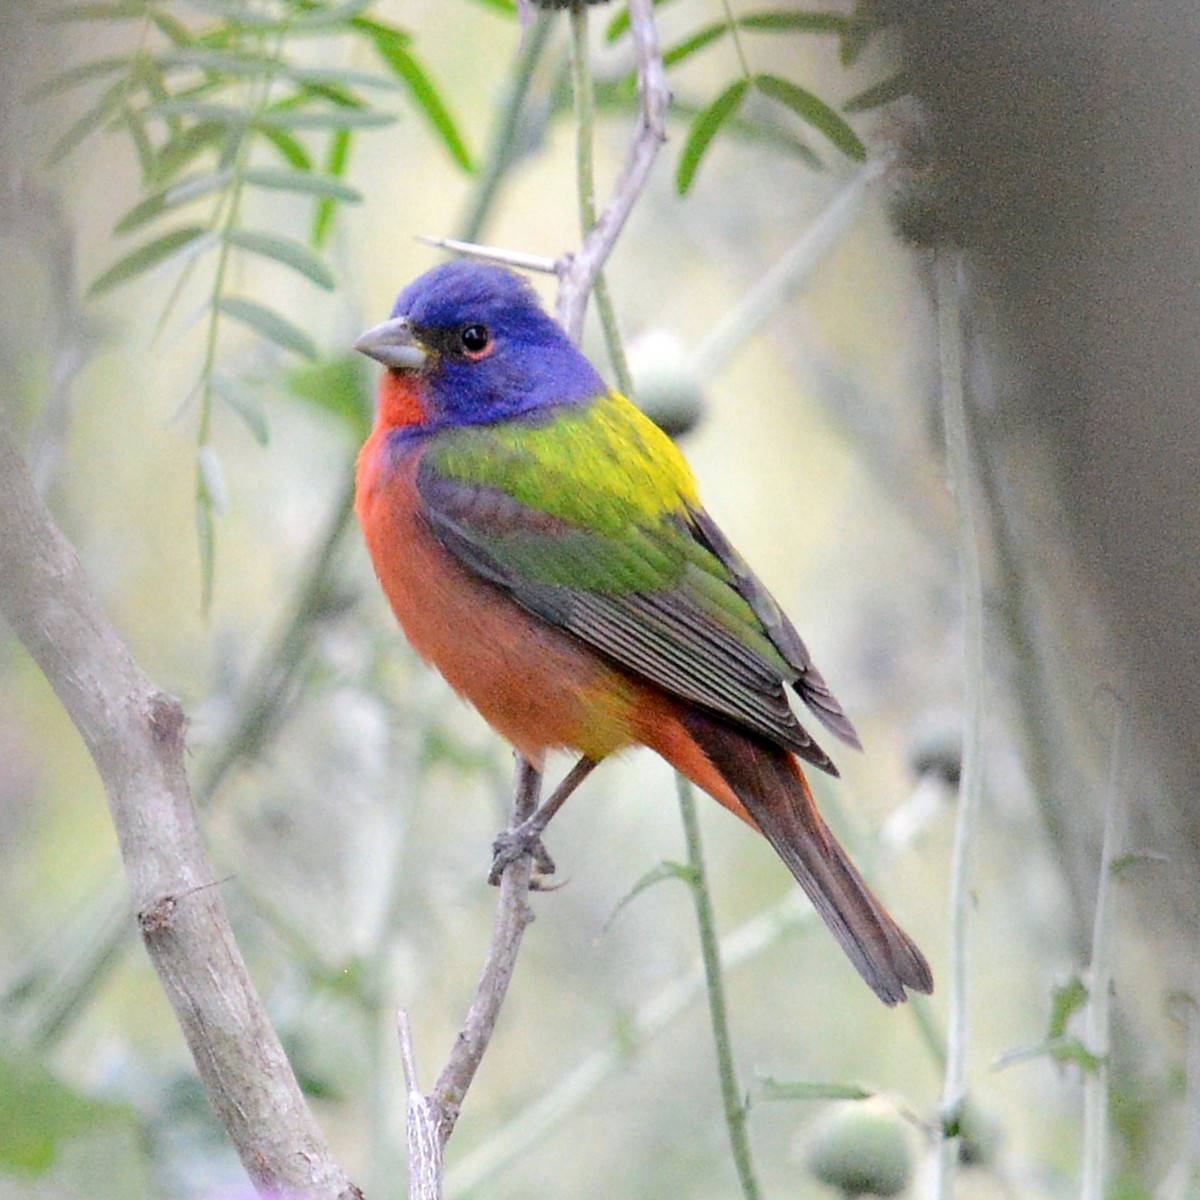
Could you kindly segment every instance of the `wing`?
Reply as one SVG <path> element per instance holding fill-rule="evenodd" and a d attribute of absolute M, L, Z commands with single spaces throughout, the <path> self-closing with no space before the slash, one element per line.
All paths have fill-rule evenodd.
<path fill-rule="evenodd" d="M 788 682 L 833 732 L 857 745 L 853 729 L 813 666 L 802 641 L 770 595 L 699 505 L 691 475 L 674 445 L 625 400 L 612 395 L 585 409 L 565 411 L 543 426 L 509 424 L 458 431 L 424 453 L 416 481 L 427 519 L 438 541 L 464 566 L 507 592 L 521 606 L 670 693 L 726 717 L 836 774 L 831 760 L 797 721 L 783 687 Z"/>

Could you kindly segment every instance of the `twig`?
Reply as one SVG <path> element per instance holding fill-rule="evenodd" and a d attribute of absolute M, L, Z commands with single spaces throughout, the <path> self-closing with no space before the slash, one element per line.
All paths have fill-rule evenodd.
<path fill-rule="evenodd" d="M 399 1037 L 403 1070 L 408 1096 L 407 1118 L 406 1123 L 410 1169 L 410 1200 L 440 1200 L 442 1193 L 443 1142 L 438 1133 L 438 1119 L 434 1103 L 420 1092 L 412 1034 L 407 1012 L 399 1008 L 396 1015 L 397 1032 Z"/>
<path fill-rule="evenodd" d="M 652 0 L 629 0 L 628 8 L 637 64 L 640 120 L 627 162 L 608 201 L 580 250 L 567 261 L 561 274 L 557 310 L 558 318 L 574 341 L 580 339 L 588 297 L 598 273 L 609 256 L 626 221 L 644 187 L 661 144 L 665 141 L 665 116 L 670 99 L 653 15 Z"/>
<path fill-rule="evenodd" d="M 594 119 L 595 115 L 594 89 L 588 58 L 588 9 L 583 5 L 572 7 L 570 14 L 571 36 L 571 69 L 576 118 L 576 169 L 581 238 L 586 239 L 595 225 Z M 627 395 L 632 394 L 632 381 L 604 271 L 597 269 L 592 285 L 592 291 L 618 389 Z"/>
<path fill-rule="evenodd" d="M 500 185 L 517 156 L 515 147 L 521 114 L 537 64 L 543 52 L 553 23 L 551 14 L 542 13 L 524 37 L 502 102 L 488 140 L 489 148 L 466 212 L 460 223 L 461 237 L 469 243 L 477 240 L 493 207 Z"/>
<path fill-rule="evenodd" d="M 1093 927 L 1085 1035 L 1085 1048 L 1096 1061 L 1084 1078 L 1083 1154 L 1081 1200 L 1103 1200 L 1108 1158 L 1108 1102 L 1113 923 L 1113 868 L 1121 840 L 1123 811 L 1121 774 L 1124 765 L 1125 721 L 1122 696 L 1118 696 L 1113 728 L 1107 803 Z"/>
<path fill-rule="evenodd" d="M 705 993 L 704 963 L 699 960 L 638 1008 L 609 1043 L 595 1050 L 514 1119 L 502 1127 L 447 1173 L 447 1190 L 450 1196 L 473 1192 L 506 1167 L 517 1162 L 583 1104 L 602 1082 L 627 1064 L 633 1050 L 654 1040 Z M 815 922 L 815 913 L 797 889 L 788 890 L 783 899 L 755 916 L 721 941 L 718 955 L 727 973 L 743 965 L 788 935 Z"/>
<path fill-rule="evenodd" d="M 682 775 L 677 775 L 677 788 L 687 847 L 690 872 L 688 882 L 695 906 L 724 1112 L 734 1163 L 745 1200 L 758 1200 L 761 1194 L 754 1170 L 747 1123 L 747 1109 L 738 1084 L 730 1034 L 719 947 L 703 856 L 699 825 L 692 786 Z"/>
<path fill-rule="evenodd" d="M 409 1089 L 408 1122 L 410 1189 L 413 1200 L 437 1200 L 441 1197 L 443 1150 L 460 1114 L 462 1103 L 489 1045 L 513 973 L 523 934 L 533 917 L 527 901 L 533 857 L 526 853 L 508 864 L 501 877 L 499 902 L 485 965 L 468 1013 L 450 1056 L 432 1091 L 425 1097 L 416 1092 L 415 1059 L 405 1013 L 398 1017 L 405 1074 Z M 542 774 L 518 755 L 511 829 L 517 828 L 536 809 Z"/>
<path fill-rule="evenodd" d="M 871 183 L 884 174 L 887 168 L 886 159 L 873 160 L 853 175 L 776 263 L 706 335 L 692 355 L 692 367 L 699 378 L 709 378 L 715 375 L 750 337 L 781 309 L 785 302 L 808 278 L 815 267 L 837 243 L 850 222 L 861 209 Z"/>
<path fill-rule="evenodd" d="M 0 427 L 0 608 L 49 681 L 89 749 L 105 787 L 142 937 L 186 1038 L 213 1106 L 256 1187 L 325 1200 L 360 1196 L 330 1154 L 257 995 L 232 934 L 195 817 L 184 769 L 184 714 L 178 702 L 158 689 L 139 667 L 94 598 L 77 557 L 37 495 L 6 429 Z"/>
<path fill-rule="evenodd" d="M 962 1119 L 967 1094 L 966 1067 L 968 1039 L 968 931 L 971 900 L 969 882 L 971 849 L 981 793 L 981 742 L 983 709 L 984 671 L 982 578 L 972 500 L 972 482 L 964 405 L 961 315 L 960 259 L 955 249 L 940 249 L 935 262 L 942 394 L 949 476 L 954 496 L 963 593 L 965 667 L 965 714 L 961 779 L 952 860 L 950 923 L 947 1053 L 940 1117 L 941 1138 L 935 1180 L 937 1196 L 942 1200 L 953 1195 Z"/>

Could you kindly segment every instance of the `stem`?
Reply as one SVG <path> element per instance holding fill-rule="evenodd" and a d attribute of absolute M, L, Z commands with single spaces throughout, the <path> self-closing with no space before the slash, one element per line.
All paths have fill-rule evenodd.
<path fill-rule="evenodd" d="M 1121 776 L 1123 764 L 1126 721 L 1119 700 L 1114 720 L 1106 813 L 1093 928 L 1085 1039 L 1086 1050 L 1098 1061 L 1084 1076 L 1083 1156 L 1081 1200 L 1103 1200 L 1108 1156 L 1108 1104 L 1113 914 L 1113 864 L 1118 852 L 1123 814 Z"/>
<path fill-rule="evenodd" d="M 595 226 L 594 123 L 595 110 L 593 85 L 588 58 L 588 9 L 578 5 L 570 10 L 571 44 L 571 67 L 576 116 L 576 166 L 581 238 L 586 239 Z M 610 361 L 620 390 L 627 395 L 632 393 L 632 382 L 610 295 L 603 270 L 597 268 L 592 287 Z"/>
<path fill-rule="evenodd" d="M 754 1171 L 747 1124 L 747 1108 L 742 1100 L 734 1063 L 718 941 L 704 861 L 692 785 L 682 776 L 677 776 L 678 797 L 685 834 L 690 872 L 688 880 L 696 911 L 722 1099 L 733 1159 L 745 1200 L 759 1200 L 761 1193 Z"/>
<path fill-rule="evenodd" d="M 610 1043 L 595 1050 L 507 1124 L 495 1130 L 482 1145 L 465 1156 L 447 1175 L 447 1190 L 453 1195 L 469 1194 L 492 1182 L 504 1168 L 522 1162 L 525 1156 L 583 1106 L 604 1081 L 625 1067 L 636 1049 L 650 1044 L 705 993 L 706 979 L 703 961 L 699 961 L 641 1005 Z M 720 942 L 719 958 L 728 972 L 740 967 L 797 930 L 814 924 L 816 915 L 797 889 L 788 891 L 782 900 L 756 915 Z"/>
<path fill-rule="evenodd" d="M 702 380 L 715 376 L 742 345 L 780 311 L 784 303 L 807 281 L 814 269 L 838 242 L 846 228 L 861 209 L 870 184 L 887 170 L 884 160 L 873 160 L 854 175 L 776 263 L 704 337 L 692 355 L 692 368 Z"/>
<path fill-rule="evenodd" d="M 749 80 L 752 76 L 741 39 L 738 25 L 733 13 L 729 0 L 722 0 L 722 6 L 743 77 Z"/>
<path fill-rule="evenodd" d="M 942 395 L 950 482 L 955 500 L 956 529 L 962 573 L 965 669 L 965 717 L 961 783 L 953 849 L 951 878 L 947 1053 L 940 1114 L 941 1142 L 937 1163 L 936 1195 L 943 1200 L 953 1195 L 959 1147 L 959 1131 L 967 1095 L 968 1009 L 968 940 L 970 907 L 970 859 L 981 794 L 981 746 L 984 680 L 983 607 L 982 578 L 972 500 L 972 480 L 963 392 L 963 345 L 960 308 L 960 258 L 954 249 L 941 249 L 935 260 Z"/>
<path fill-rule="evenodd" d="M 495 119 L 489 141 L 489 150 L 476 188 L 459 226 L 459 239 L 468 242 L 477 241 L 493 208 L 499 187 L 515 159 L 514 148 L 520 117 L 537 65 L 540 60 L 553 25 L 551 14 L 540 13 L 525 33 L 501 107 Z"/>
<path fill-rule="evenodd" d="M 661 144 L 665 139 L 665 116 L 670 97 L 664 73 L 651 0 L 628 0 L 630 23 L 637 61 L 640 120 L 626 164 L 609 199 L 578 252 L 565 260 L 560 275 L 557 316 L 572 340 L 579 343 L 588 295 L 595 279 L 611 252 L 626 221 L 645 185 Z"/>

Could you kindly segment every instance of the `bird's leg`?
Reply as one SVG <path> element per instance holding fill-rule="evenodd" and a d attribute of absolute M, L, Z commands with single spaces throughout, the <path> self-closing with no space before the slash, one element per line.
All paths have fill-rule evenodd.
<path fill-rule="evenodd" d="M 554 872 L 555 866 L 541 842 L 541 836 L 549 822 L 569 797 L 597 765 L 597 761 L 582 755 L 549 798 L 512 828 L 501 833 L 493 843 L 493 862 L 489 875 L 489 883 L 497 885 L 505 868 L 523 854 L 533 854 L 535 867 L 539 874 L 548 875 Z M 532 773 L 540 784 L 540 775 L 522 757 L 518 771 L 518 815 L 520 801 L 529 794 L 522 790 L 525 780 L 524 772 Z M 537 787 L 536 782 L 532 791 L 532 803 L 536 805 Z"/>

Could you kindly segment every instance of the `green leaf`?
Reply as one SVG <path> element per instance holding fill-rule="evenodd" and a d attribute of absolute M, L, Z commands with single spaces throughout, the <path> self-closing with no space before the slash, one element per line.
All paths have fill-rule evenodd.
<path fill-rule="evenodd" d="M 297 397 L 330 414 L 347 424 L 355 440 L 360 441 L 369 433 L 373 416 L 367 381 L 365 362 L 358 354 L 298 368 L 288 375 L 288 387 Z"/>
<path fill-rule="evenodd" d="M 507 16 L 515 16 L 517 11 L 515 0 L 475 0 L 475 3 L 501 13 Z"/>
<path fill-rule="evenodd" d="M 127 79 L 123 78 L 118 80 L 103 93 L 94 106 L 75 121 L 53 145 L 47 157 L 48 166 L 56 165 L 113 115 L 126 100 L 129 84 Z"/>
<path fill-rule="evenodd" d="M 652 868 L 637 880 L 631 889 L 615 906 L 603 927 L 603 932 L 607 932 L 623 909 L 647 889 L 667 880 L 679 880 L 691 886 L 695 883 L 697 877 L 694 869 L 685 864 L 672 861 L 664 861 Z"/>
<path fill-rule="evenodd" d="M 33 1177 L 41 1174 L 53 1163 L 61 1145 L 89 1129 L 118 1120 L 132 1122 L 134 1114 L 123 1107 L 93 1100 L 68 1087 L 43 1066 L 31 1059 L 2 1057 L 0 1061 L 0 1169 L 5 1173 Z"/>
<path fill-rule="evenodd" d="M 357 202 L 362 200 L 362 194 L 340 180 L 328 176 L 307 171 L 293 171 L 280 168 L 251 168 L 244 173 L 245 183 L 264 188 L 325 197 L 344 202 Z"/>
<path fill-rule="evenodd" d="M 374 21 L 359 21 L 356 27 L 362 29 L 372 41 L 378 53 L 408 90 L 413 100 L 457 163 L 466 171 L 474 170 L 472 159 L 456 123 L 437 90 L 420 65 L 407 49 L 408 37 L 399 31 Z"/>
<path fill-rule="evenodd" d="M 47 24 L 97 20 L 129 19 L 143 17 L 147 7 L 146 0 L 117 0 L 117 2 L 101 2 L 70 4 L 52 10 L 41 15 L 40 20 Z"/>
<path fill-rule="evenodd" d="M 1088 999 L 1088 994 L 1086 986 L 1078 975 L 1074 975 L 1065 983 L 1052 989 L 1051 1012 L 1048 1026 L 1047 1037 L 1050 1041 L 1065 1036 L 1071 1016 L 1086 1006 Z"/>
<path fill-rule="evenodd" d="M 764 95 L 788 107 L 811 126 L 826 136 L 835 146 L 852 159 L 860 162 L 866 159 L 866 148 L 854 130 L 837 112 L 811 92 L 788 81 L 772 75 L 757 75 L 752 78 L 755 88 Z"/>
<path fill-rule="evenodd" d="M 738 19 L 738 25 L 751 31 L 769 32 L 842 33 L 847 27 L 847 17 L 835 12 L 815 12 L 766 12 L 746 15 Z"/>
<path fill-rule="evenodd" d="M 152 182 L 164 185 L 180 171 L 201 154 L 224 140 L 227 132 L 225 125 L 213 122 L 202 122 L 190 126 L 171 138 L 159 148 L 152 174 Z"/>
<path fill-rule="evenodd" d="M 268 141 L 290 165 L 298 170 L 308 172 L 313 168 L 312 159 L 303 143 L 285 130 L 271 127 L 260 130 L 262 137 Z"/>
<path fill-rule="evenodd" d="M 252 391 L 237 381 L 230 378 L 219 371 L 213 370 L 208 379 L 209 387 L 218 396 L 242 419 L 260 446 L 267 446 L 269 439 L 269 430 L 262 405 Z"/>
<path fill-rule="evenodd" d="M 156 266 L 192 244 L 209 232 L 202 226 L 187 226 L 172 231 L 140 246 L 126 255 L 104 271 L 90 286 L 87 293 L 90 298 L 100 296 Z"/>
<path fill-rule="evenodd" d="M 255 115 L 253 121 L 255 127 L 264 128 L 273 126 L 291 130 L 297 129 L 377 128 L 395 123 L 398 119 L 397 115 L 369 109 L 359 109 L 344 107 L 321 109 L 311 107 L 286 109 L 279 107 L 273 107 Z"/>
<path fill-rule="evenodd" d="M 351 438 L 356 444 L 361 443 L 370 431 L 373 418 L 372 405 L 367 383 L 366 363 L 362 356 L 356 354 L 300 366 L 291 371 L 287 378 L 287 386 L 295 396 L 316 408 L 333 416 L 347 427 Z"/>
<path fill-rule="evenodd" d="M 276 261 L 303 275 L 316 285 L 327 290 L 333 290 L 336 281 L 328 266 L 316 255 L 301 243 L 289 238 L 271 233 L 248 230 L 232 230 L 226 236 L 228 242 L 250 252 Z"/>
<path fill-rule="evenodd" d="M 760 1081 L 756 1090 L 758 1098 L 768 1101 L 819 1100 L 836 1100 L 859 1101 L 872 1098 L 876 1093 L 860 1085 L 831 1082 L 781 1081 L 768 1077 Z"/>
<path fill-rule="evenodd" d="M 907 95 L 912 91 L 913 81 L 909 71 L 900 71 L 884 80 L 863 90 L 847 102 L 843 107 L 844 112 L 862 112 L 883 106 Z"/>
<path fill-rule="evenodd" d="M 734 115 L 740 106 L 749 88 L 749 80 L 739 79 L 728 87 L 709 105 L 700 111 L 692 122 L 681 154 L 676 176 L 677 191 L 682 195 L 690 188 L 701 160 L 722 125 Z"/>
<path fill-rule="evenodd" d="M 27 92 L 24 99 L 35 101 L 68 91 L 74 88 L 119 71 L 128 71 L 132 61 L 128 56 L 116 56 L 97 59 L 59 72 Z"/>
<path fill-rule="evenodd" d="M 683 41 L 664 51 L 663 62 L 665 66 L 674 65 L 716 41 L 729 32 L 729 26 L 725 21 L 701 29 Z"/>
<path fill-rule="evenodd" d="M 192 44 L 194 40 L 191 33 L 182 23 L 156 5 L 147 14 L 149 18 L 169 40 L 177 46 L 184 46 Z"/>
<path fill-rule="evenodd" d="M 220 297 L 215 304 L 219 311 L 249 327 L 271 342 L 302 357 L 315 360 L 318 356 L 317 347 L 309 335 L 287 318 L 259 303 L 245 298 L 233 297 Z"/>
<path fill-rule="evenodd" d="M 605 37 L 608 42 L 614 42 L 629 29 L 630 21 L 627 9 L 621 9 L 610 22 L 606 30 Z M 667 0 L 653 0 L 654 8 L 669 1 Z"/>
<path fill-rule="evenodd" d="M 330 141 L 326 165 L 329 176 L 341 176 L 347 167 L 353 134 L 348 130 L 342 130 L 335 133 Z M 313 244 L 319 248 L 323 245 L 332 226 L 336 210 L 337 200 L 331 196 L 324 196 L 318 202 L 314 216 L 312 235 Z"/>
<path fill-rule="evenodd" d="M 228 187 L 234 178 L 233 170 L 195 174 L 149 196 L 122 216 L 115 227 L 116 233 L 126 233 L 147 223 L 163 214 Z"/>

